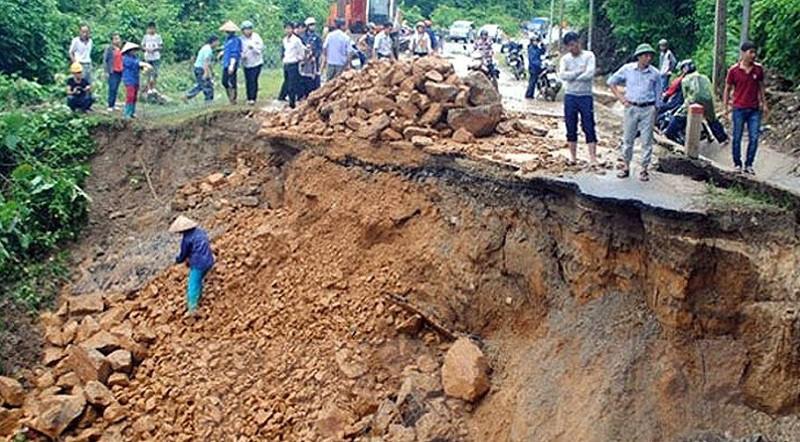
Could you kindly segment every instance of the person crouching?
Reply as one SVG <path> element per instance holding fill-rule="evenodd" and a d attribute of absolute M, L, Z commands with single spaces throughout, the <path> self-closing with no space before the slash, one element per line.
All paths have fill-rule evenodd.
<path fill-rule="evenodd" d="M 94 101 L 91 92 L 91 86 L 87 80 L 83 77 L 83 66 L 79 63 L 73 63 L 70 67 L 70 71 L 72 75 L 67 81 L 67 104 L 70 109 L 75 112 L 89 112 Z"/>
<path fill-rule="evenodd" d="M 202 294 L 203 282 L 204 278 L 215 262 L 207 233 L 195 221 L 183 216 L 178 216 L 169 228 L 169 232 L 183 234 L 179 253 L 175 262 L 179 264 L 185 262 L 189 269 L 187 288 L 187 316 L 195 313 Z"/>

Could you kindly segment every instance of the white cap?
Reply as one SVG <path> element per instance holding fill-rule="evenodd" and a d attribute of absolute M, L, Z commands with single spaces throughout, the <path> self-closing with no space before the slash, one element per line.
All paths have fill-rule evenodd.
<path fill-rule="evenodd" d="M 305 25 L 309 25 L 316 24 L 316 21 L 314 17 L 308 17 L 305 21 Z"/>

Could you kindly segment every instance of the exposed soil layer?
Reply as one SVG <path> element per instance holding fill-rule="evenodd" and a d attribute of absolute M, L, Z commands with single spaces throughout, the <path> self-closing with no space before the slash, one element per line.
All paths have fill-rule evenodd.
<path fill-rule="evenodd" d="M 656 210 L 629 202 L 593 201 L 568 185 L 543 178 L 522 180 L 498 167 L 456 156 L 432 155 L 411 146 L 377 147 L 343 139 L 316 143 L 291 140 L 242 143 L 256 128 L 222 136 L 236 120 L 221 119 L 196 126 L 160 149 L 153 145 L 150 179 L 161 204 L 147 203 L 148 185 L 131 192 L 138 200 L 123 199 L 125 229 L 116 233 L 97 225 L 92 228 L 110 238 L 142 234 L 143 246 L 136 240 L 94 259 L 99 261 L 74 287 L 104 293 L 101 310 L 74 316 L 69 306 L 47 317 L 51 368 L 29 376 L 37 384 L 24 407 L 28 425 L 38 426 L 44 396 L 84 396 L 85 381 L 57 381 L 75 371 L 75 348 L 92 347 L 104 360 L 120 349 L 133 353 L 133 371 L 115 378 L 110 399 L 82 406 L 66 433 L 110 440 L 378 440 L 397 441 L 578 440 L 585 441 L 698 440 L 717 432 L 723 441 L 762 433 L 772 441 L 792 441 L 800 431 L 800 374 L 800 276 L 796 271 L 800 258 L 793 213 L 716 213 L 708 216 Z M 158 233 L 179 210 L 198 218 L 214 235 L 218 263 L 209 277 L 200 318 L 182 320 L 185 268 L 168 266 L 178 239 Z M 439 371 L 451 335 L 472 335 L 491 359 L 492 387 L 480 403 L 470 404 L 443 394 Z M 82 340 L 69 323 L 95 321 L 107 340 Z M 199 152 L 210 152 L 204 169 L 162 171 Z M 430 321 L 422 328 L 397 300 L 422 312 Z M 130 213 L 151 206 L 151 217 L 139 222 Z M 146 132 L 130 140 L 158 140 L 158 134 Z M 222 178 L 209 176 L 215 167 L 228 173 Z"/>

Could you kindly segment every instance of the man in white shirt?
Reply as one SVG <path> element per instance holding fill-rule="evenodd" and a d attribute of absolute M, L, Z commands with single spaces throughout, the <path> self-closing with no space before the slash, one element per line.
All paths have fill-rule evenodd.
<path fill-rule="evenodd" d="M 392 24 L 387 22 L 381 31 L 376 35 L 374 43 L 374 53 L 378 59 L 385 58 L 394 59 L 393 42 L 391 36 Z"/>
<path fill-rule="evenodd" d="M 669 42 L 665 39 L 661 39 L 659 42 L 659 47 L 660 51 L 659 56 L 659 71 L 661 75 L 661 89 L 663 93 L 668 87 L 671 73 L 675 68 L 677 64 L 677 60 L 674 54 L 669 47 Z"/>
<path fill-rule="evenodd" d="M 147 84 L 146 93 L 155 90 L 158 74 L 160 69 L 161 57 L 161 52 L 163 45 L 163 40 L 156 30 L 156 23 L 151 21 L 147 25 L 146 33 L 142 39 L 141 46 L 144 52 L 144 61 L 148 63 L 153 67 L 147 73 Z"/>
<path fill-rule="evenodd" d="M 92 63 L 91 59 L 92 43 L 89 26 L 84 24 L 79 27 L 79 36 L 72 39 L 69 51 L 70 59 L 72 63 L 80 63 L 82 66 L 83 77 L 90 83 L 92 82 Z"/>
<path fill-rule="evenodd" d="M 345 21 L 338 18 L 335 22 L 335 29 L 328 34 L 324 41 L 323 46 L 321 66 L 326 70 L 326 81 L 329 81 L 336 77 L 349 68 L 352 51 L 352 40 L 343 30 L 345 26 Z"/>
<path fill-rule="evenodd" d="M 251 21 L 247 20 L 242 23 L 240 27 L 242 31 L 242 64 L 244 68 L 246 86 L 247 104 L 254 105 L 256 101 L 258 92 L 258 80 L 263 63 L 263 51 L 264 45 L 260 36 L 252 30 L 254 26 Z"/>
<path fill-rule="evenodd" d="M 299 92 L 300 82 L 299 63 L 305 58 L 306 48 L 301 39 L 295 33 L 295 24 L 291 22 L 287 22 L 284 27 L 285 32 L 285 36 L 283 40 L 283 56 L 284 80 L 286 84 L 290 107 L 294 109 Z"/>

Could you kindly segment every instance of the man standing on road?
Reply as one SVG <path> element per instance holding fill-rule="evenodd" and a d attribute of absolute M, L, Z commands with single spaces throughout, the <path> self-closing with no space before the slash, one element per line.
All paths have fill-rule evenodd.
<path fill-rule="evenodd" d="M 308 85 L 308 93 L 319 88 L 321 84 L 320 73 L 320 60 L 323 48 L 323 43 L 321 38 L 316 32 L 316 21 L 314 17 L 309 17 L 305 20 L 306 28 L 306 33 L 304 38 L 301 38 L 310 49 L 312 58 L 314 59 L 315 68 L 316 72 L 315 75 Z"/>
<path fill-rule="evenodd" d="M 295 108 L 295 103 L 301 93 L 301 79 L 299 69 L 299 64 L 305 59 L 306 53 L 306 48 L 301 39 L 295 33 L 295 28 L 297 27 L 294 23 L 288 22 L 284 25 L 285 35 L 283 42 L 283 58 L 284 80 L 286 85 L 290 108 Z"/>
<path fill-rule="evenodd" d="M 525 97 L 529 99 L 535 99 L 535 94 L 536 84 L 542 69 L 542 58 L 545 54 L 539 35 L 531 32 L 530 41 L 527 50 L 529 69 L 529 80 L 528 87 L 526 91 Z"/>
<path fill-rule="evenodd" d="M 732 150 L 734 166 L 738 172 L 742 171 L 741 152 L 741 144 L 743 136 L 744 126 L 747 123 L 748 135 L 748 145 L 744 167 L 744 172 L 751 175 L 755 174 L 753 165 L 757 151 L 762 117 L 766 118 L 769 112 L 767 103 L 765 99 L 764 72 L 763 66 L 755 62 L 757 54 L 755 45 L 749 42 L 744 42 L 741 47 L 740 60 L 728 70 L 723 96 L 724 109 L 727 115 L 730 111 L 730 107 L 732 103 L 733 135 Z"/>
<path fill-rule="evenodd" d="M 390 59 L 394 58 L 393 42 L 390 35 L 392 28 L 392 24 L 387 22 L 382 29 L 376 36 L 374 40 L 374 53 L 377 59 L 381 59 L 385 58 Z"/>
<path fill-rule="evenodd" d="M 669 80 L 671 73 L 675 68 L 677 63 L 676 57 L 669 48 L 669 42 L 665 39 L 661 39 L 659 42 L 660 55 L 659 53 L 659 69 L 661 76 L 661 91 L 662 93 L 669 87 Z"/>
<path fill-rule="evenodd" d="M 591 167 L 596 167 L 597 163 L 596 152 L 597 140 L 593 104 L 593 83 L 596 67 L 596 59 L 592 51 L 582 50 L 578 34 L 574 32 L 569 32 L 563 36 L 563 42 L 568 52 L 561 58 L 559 66 L 559 76 L 565 84 L 564 111 L 567 134 L 567 140 L 570 152 L 570 160 L 573 165 L 577 162 L 578 119 L 580 118 L 583 130 L 588 147 Z"/>
<path fill-rule="evenodd" d="M 624 167 L 618 174 L 618 178 L 626 178 L 630 176 L 630 166 L 633 156 L 633 149 L 636 136 L 639 131 L 642 140 L 643 154 L 641 162 L 642 169 L 639 176 L 641 181 L 649 181 L 648 168 L 652 157 L 653 139 L 653 133 L 657 107 L 661 105 L 661 80 L 660 72 L 651 65 L 656 52 L 649 44 L 640 44 L 634 54 L 636 61 L 624 65 L 608 79 L 607 83 L 616 97 L 625 106 L 623 129 L 624 129 L 623 144 Z M 621 85 L 625 87 L 624 93 L 620 90 Z"/>
<path fill-rule="evenodd" d="M 91 58 L 92 44 L 92 40 L 90 34 L 90 29 L 88 25 L 84 24 L 79 27 L 79 36 L 74 38 L 71 43 L 69 50 L 70 59 L 72 63 L 80 63 L 82 66 L 82 75 L 86 82 L 91 84 L 93 80 L 92 71 L 92 62 Z"/>
<path fill-rule="evenodd" d="M 424 20 L 424 28 L 429 37 L 430 43 L 430 53 L 433 54 L 441 51 L 439 40 L 436 35 L 432 27 L 432 20 Z"/>
<path fill-rule="evenodd" d="M 332 80 L 349 68 L 352 42 L 350 38 L 344 31 L 345 21 L 341 19 L 336 19 L 334 25 L 335 29 L 327 35 L 323 44 L 322 66 L 326 69 L 326 81 Z"/>
<path fill-rule="evenodd" d="M 163 41 L 161 37 L 156 31 L 156 23 L 151 21 L 147 25 L 146 33 L 142 39 L 141 46 L 144 51 L 144 61 L 151 65 L 152 69 L 147 73 L 148 81 L 145 92 L 148 93 L 155 90 L 161 62 L 161 51 L 163 47 Z"/>

